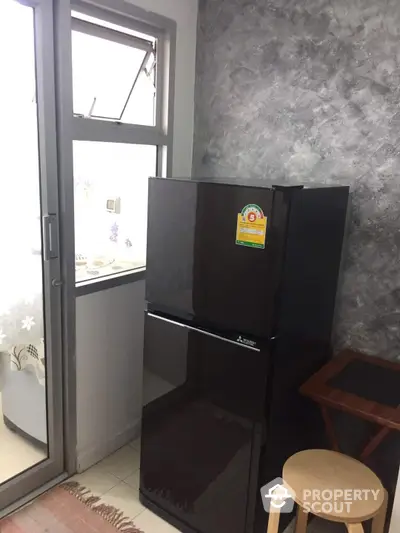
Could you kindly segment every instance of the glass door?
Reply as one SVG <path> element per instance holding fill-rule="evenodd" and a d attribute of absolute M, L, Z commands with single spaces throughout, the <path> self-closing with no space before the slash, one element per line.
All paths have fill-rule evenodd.
<path fill-rule="evenodd" d="M 54 478 L 63 471 L 63 442 L 61 344 L 61 291 L 58 237 L 58 201 L 53 42 L 52 27 L 53 17 L 51 0 L 0 0 L 0 67 L 2 72 L 0 88 L 1 119 L 0 124 L 2 146 L 0 154 L 0 451 L 0 512 L 17 500 Z"/>

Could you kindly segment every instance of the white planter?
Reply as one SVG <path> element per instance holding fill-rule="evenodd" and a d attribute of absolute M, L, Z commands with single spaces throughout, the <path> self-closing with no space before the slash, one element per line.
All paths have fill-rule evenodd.
<path fill-rule="evenodd" d="M 43 445 L 47 445 L 47 420 L 46 397 L 46 388 L 39 383 L 33 370 L 29 368 L 19 371 L 13 371 L 9 368 L 6 369 L 2 392 L 2 404 L 3 416 L 18 430 L 23 434 L 34 439 Z"/>

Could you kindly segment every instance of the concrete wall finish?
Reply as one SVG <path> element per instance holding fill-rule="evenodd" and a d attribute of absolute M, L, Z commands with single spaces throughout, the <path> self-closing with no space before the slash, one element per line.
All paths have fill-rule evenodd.
<path fill-rule="evenodd" d="M 343 283 L 338 300 L 338 318 L 335 336 L 336 347 L 346 345 L 393 360 L 399 357 L 400 325 L 400 272 L 399 257 L 400 235 L 400 3 L 395 0 L 201 0 L 198 25 L 194 153 L 193 172 L 195 176 L 218 177 L 264 177 L 274 183 L 307 182 L 350 184 L 353 191 L 351 224 L 344 267 Z"/>

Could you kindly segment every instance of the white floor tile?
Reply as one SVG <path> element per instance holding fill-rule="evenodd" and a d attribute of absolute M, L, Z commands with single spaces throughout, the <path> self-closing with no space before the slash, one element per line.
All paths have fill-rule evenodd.
<path fill-rule="evenodd" d="M 141 439 L 140 437 L 130 443 L 130 446 L 137 450 L 139 453 L 141 449 Z"/>
<path fill-rule="evenodd" d="M 177 533 L 180 531 L 174 527 L 160 518 L 149 510 L 147 509 L 135 518 L 135 526 L 139 529 L 146 532 L 161 533 Z"/>
<path fill-rule="evenodd" d="M 140 479 L 140 470 L 138 470 L 129 476 L 124 480 L 128 485 L 137 490 L 139 489 Z"/>
<path fill-rule="evenodd" d="M 102 495 L 120 483 L 120 479 L 110 473 L 106 471 L 98 465 L 95 465 L 86 471 L 80 474 L 76 475 L 70 480 L 79 482 L 83 486 L 89 489 L 94 495 L 98 496 Z"/>
<path fill-rule="evenodd" d="M 145 507 L 140 503 L 138 490 L 134 489 L 124 482 L 120 482 L 120 483 L 104 494 L 101 499 L 105 503 L 114 506 L 123 512 L 129 518 L 133 519 L 145 510 Z"/>
<path fill-rule="evenodd" d="M 140 463 L 140 456 L 139 452 L 129 445 L 126 445 L 118 451 L 104 459 L 97 465 L 100 469 L 113 475 L 122 480 L 123 480 L 139 469 Z"/>

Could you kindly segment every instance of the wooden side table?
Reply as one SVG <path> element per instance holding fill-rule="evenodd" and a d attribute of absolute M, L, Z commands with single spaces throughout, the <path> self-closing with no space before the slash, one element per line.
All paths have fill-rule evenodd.
<path fill-rule="evenodd" d="M 360 455 L 360 459 L 364 462 L 392 430 L 400 430 L 400 364 L 365 355 L 361 353 L 346 349 L 334 358 L 302 385 L 299 392 L 319 403 L 328 436 L 333 450 L 340 451 L 329 411 L 330 408 L 346 412 L 380 426 L 377 432 L 365 446 Z"/>
<path fill-rule="evenodd" d="M 372 533 L 383 533 L 387 508 L 387 493 L 377 476 L 367 467 L 358 461 L 345 455 L 331 451 L 318 449 L 299 452 L 288 459 L 283 468 L 282 479 L 285 487 L 289 490 L 298 506 L 295 533 L 306 533 L 309 514 L 318 516 L 323 519 L 341 523 L 346 525 L 348 533 L 364 533 L 362 523 L 372 518 Z M 278 533 L 280 509 L 278 505 L 275 509 L 271 503 L 267 533 Z M 357 493 L 364 494 L 361 498 L 355 497 Z M 320 501 L 323 494 L 324 503 Z"/>

